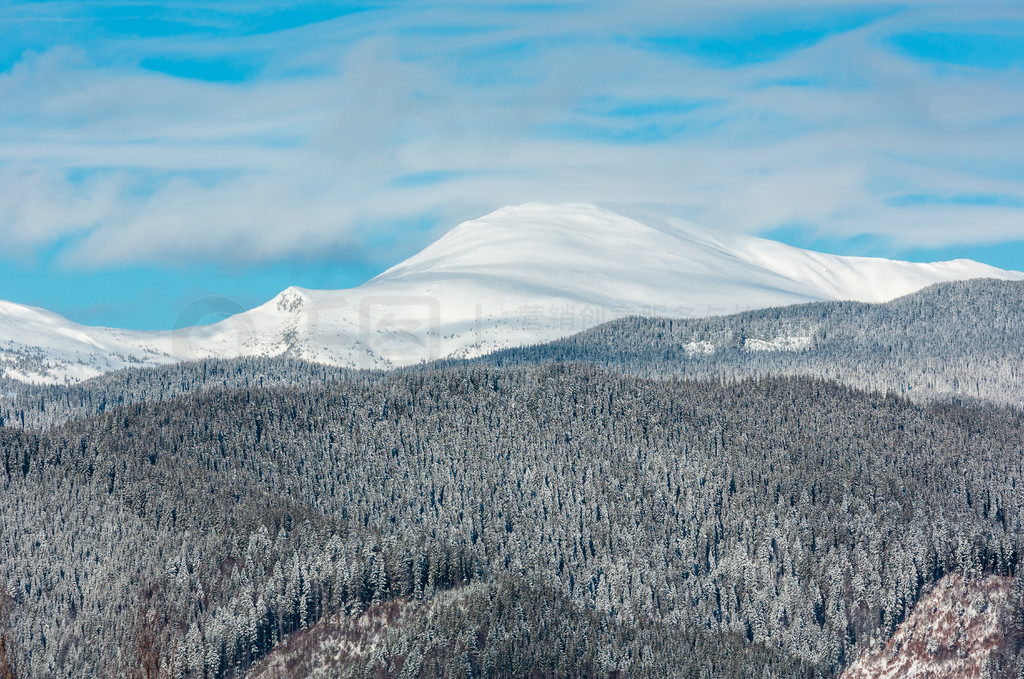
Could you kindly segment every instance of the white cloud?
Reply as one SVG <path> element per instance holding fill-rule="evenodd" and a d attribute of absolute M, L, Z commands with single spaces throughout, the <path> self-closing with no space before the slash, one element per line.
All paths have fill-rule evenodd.
<path fill-rule="evenodd" d="M 1023 189 L 1024 165 L 1016 149 L 1024 147 L 1024 74 L 1019 70 L 987 71 L 917 62 L 890 49 L 887 35 L 964 18 L 1019 17 L 1011 5 L 993 3 L 983 10 L 949 3 L 925 3 L 848 28 L 773 60 L 727 69 L 694 55 L 643 49 L 636 38 L 650 34 L 735 31 L 737 11 L 752 11 L 753 3 L 688 3 L 686 7 L 653 1 L 640 4 L 567 3 L 566 9 L 541 14 L 483 3 L 468 10 L 451 5 L 416 3 L 270 34 L 210 37 L 114 39 L 27 55 L 0 80 L 0 235 L 15 251 L 29 252 L 73 234 L 64 257 L 79 266 L 212 257 L 247 262 L 336 251 L 350 244 L 398 240 L 400 252 L 378 251 L 383 259 L 413 252 L 428 236 L 402 226 L 424 214 L 438 215 L 444 227 L 505 204 L 537 199 L 669 205 L 711 226 L 757 232 L 796 222 L 835 236 L 883 235 L 904 246 L 981 242 L 1024 237 Z M 155 53 L 178 59 L 249 59 L 260 63 L 255 75 L 240 82 L 203 82 L 145 70 L 137 64 Z M 693 110 L 658 109 L 643 115 L 598 116 L 593 101 L 698 103 Z M 998 196 L 1001 204 L 937 205 L 965 194 Z M 446 179 L 416 186 L 417 172 Z M 907 196 L 937 196 L 937 201 L 899 201 Z M 873 3 L 841 3 L 844 9 Z"/>

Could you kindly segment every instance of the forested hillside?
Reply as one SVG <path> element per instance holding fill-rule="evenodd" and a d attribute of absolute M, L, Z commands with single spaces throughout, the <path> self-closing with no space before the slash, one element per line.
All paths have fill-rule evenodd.
<path fill-rule="evenodd" d="M 923 401 L 982 401 L 1024 406 L 1024 282 L 981 280 L 941 284 L 885 304 L 830 302 L 791 306 L 704 319 L 684 320 L 633 318 L 614 321 L 555 343 L 498 352 L 473 361 L 489 365 L 510 366 L 539 362 L 588 363 L 650 377 L 677 376 L 698 379 L 739 379 L 752 376 L 803 375 L 836 380 L 868 390 L 889 391 Z M 97 414 L 121 405 L 163 400 L 208 389 L 286 386 L 306 387 L 338 379 L 360 379 L 368 373 L 297 360 L 285 356 L 188 362 L 157 367 L 116 371 L 78 384 L 49 386 L 28 384 L 0 378 L 0 424 L 37 429 Z M 462 366 L 463 361 L 443 361 L 434 365 Z"/>
<path fill-rule="evenodd" d="M 758 375 L 804 375 L 838 380 L 864 389 L 891 392 L 919 400 L 989 401 L 1024 406 L 1024 282 L 983 279 L 935 285 L 885 304 L 831 302 L 789 306 L 702 319 L 684 320 L 635 317 L 612 322 L 551 344 L 507 350 L 484 357 L 479 361 L 496 365 L 519 365 L 525 362 L 584 362 L 644 375 L 734 379 Z"/>
<path fill-rule="evenodd" d="M 922 404 L 806 378 L 771 378 L 725 383 L 645 379 L 583 366 L 540 366 L 510 369 L 463 366 L 384 375 L 360 374 L 319 385 L 212 389 L 161 401 L 106 407 L 103 414 L 39 431 L 8 427 L 0 430 L 0 581 L 10 602 L 9 645 L 24 677 L 78 676 L 117 671 L 155 657 L 177 677 L 238 677 L 282 640 L 298 643 L 301 629 L 328 618 L 345 635 L 347 620 L 365 611 L 394 617 L 367 654 L 355 653 L 331 672 L 363 676 L 520 676 L 531 670 L 543 676 L 833 676 L 872 638 L 888 638 L 929 585 L 950 572 L 1018 577 L 1024 550 L 1024 413 L 1013 408 Z M 1006 677 L 1019 670 L 1010 654 L 997 660 Z M 1023 631 L 1013 629 L 1007 637 L 1019 645 Z"/>
<path fill-rule="evenodd" d="M 265 358 L 215 359 L 180 363 L 164 366 L 115 371 L 80 383 L 61 385 L 31 385 L 0 377 L 0 424 L 19 428 L 40 429 L 102 413 L 120 406 L 169 400 L 182 395 L 212 389 L 289 387 L 306 387 L 340 379 L 356 380 L 371 373 L 297 360 L 286 357 L 263 357 Z"/>

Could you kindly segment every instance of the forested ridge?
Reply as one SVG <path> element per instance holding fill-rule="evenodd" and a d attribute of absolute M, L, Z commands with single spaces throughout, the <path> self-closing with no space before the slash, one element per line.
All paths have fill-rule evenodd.
<path fill-rule="evenodd" d="M 307 387 L 341 379 L 355 380 L 374 373 L 320 364 L 284 357 L 249 357 L 238 359 L 208 359 L 148 368 L 140 368 L 115 371 L 80 383 L 61 385 L 28 384 L 0 376 L 0 426 L 34 429 L 41 429 L 103 413 L 117 407 L 149 402 L 169 400 L 186 394 L 215 389 L 287 387 Z"/>
<path fill-rule="evenodd" d="M 810 378 L 763 378 L 734 381 L 655 380 L 579 365 L 502 368 L 464 365 L 385 374 L 353 373 L 320 385 L 211 388 L 160 400 L 105 407 L 103 413 L 41 430 L 2 428 L 0 581 L 10 602 L 9 645 L 24 677 L 117 673 L 138 663 L 140 635 L 152 638 L 163 667 L 178 677 L 237 677 L 278 644 L 321 619 L 357 620 L 395 605 L 408 613 L 367 653 L 331 670 L 357 676 L 663 676 L 833 676 L 872 638 L 887 638 L 924 592 L 945 573 L 1019 575 L 1024 549 L 1024 412 L 1011 407 L 926 404 Z M 1016 677 L 1023 629 L 1013 629 L 1013 642 L 992 672 Z"/>
<path fill-rule="evenodd" d="M 447 360 L 407 369 L 413 371 L 468 363 L 514 367 L 529 363 L 584 363 L 645 376 L 735 380 L 755 376 L 798 375 L 830 379 L 867 390 L 897 393 L 924 402 L 999 403 L 1024 407 L 1024 282 L 981 279 L 935 285 L 885 304 L 826 302 L 775 308 L 700 319 L 630 318 L 613 321 L 554 343 L 499 351 L 470 361 Z M 118 371 L 72 385 L 31 385 L 0 377 L 0 425 L 39 429 L 97 414 L 122 405 L 171 399 L 184 394 L 213 389 L 286 386 L 308 387 L 339 379 L 359 380 L 368 373 L 307 362 L 287 356 L 237 359 L 214 359 Z"/>
<path fill-rule="evenodd" d="M 977 280 L 937 284 L 887 303 L 825 302 L 782 307 L 700 319 L 626 318 L 548 344 L 504 350 L 478 359 L 482 363 L 513 366 L 537 362 L 586 363 L 648 376 L 680 376 L 711 379 L 780 375 L 799 375 L 831 379 L 860 388 L 894 393 L 923 401 L 993 402 L 1024 406 L 1024 281 Z"/>

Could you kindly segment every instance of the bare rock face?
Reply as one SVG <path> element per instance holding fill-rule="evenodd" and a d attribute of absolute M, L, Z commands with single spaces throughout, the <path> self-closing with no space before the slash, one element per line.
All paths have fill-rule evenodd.
<path fill-rule="evenodd" d="M 1016 678 L 1021 670 L 1021 617 L 1020 586 L 1015 587 L 1011 578 L 993 576 L 967 580 L 958 574 L 944 577 L 916 606 L 911 614 L 884 645 L 869 648 L 841 675 L 841 679 L 892 679 L 906 677 L 925 679 Z"/>

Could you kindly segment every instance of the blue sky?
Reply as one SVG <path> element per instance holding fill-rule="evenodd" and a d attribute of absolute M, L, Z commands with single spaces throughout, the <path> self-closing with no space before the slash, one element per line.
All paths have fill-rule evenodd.
<path fill-rule="evenodd" d="M 151 329 L 198 321 L 196 308 L 229 311 L 259 304 L 290 284 L 324 289 L 353 286 L 413 253 L 455 224 L 508 204 L 537 200 L 663 207 L 710 227 L 758 233 L 826 251 L 928 260 L 963 256 L 1024 270 L 1024 9 L 1019 2 L 838 2 L 722 0 L 602 2 L 271 2 L 14 2 L 0 4 L 0 298 L 49 308 L 84 323 Z"/>

